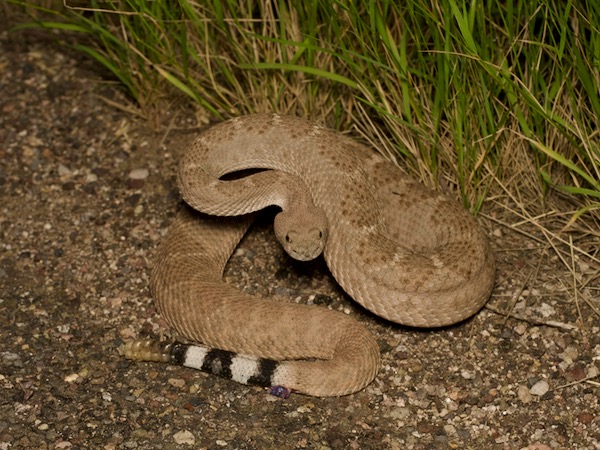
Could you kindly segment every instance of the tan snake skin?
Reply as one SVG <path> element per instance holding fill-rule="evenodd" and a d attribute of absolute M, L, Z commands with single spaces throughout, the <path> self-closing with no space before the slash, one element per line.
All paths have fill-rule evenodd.
<path fill-rule="evenodd" d="M 274 303 L 239 292 L 222 282 L 223 268 L 253 217 L 212 217 L 244 215 L 275 204 L 284 210 L 275 219 L 275 234 L 291 256 L 307 260 L 322 252 L 335 279 L 352 298 L 377 315 L 394 322 L 415 327 L 438 327 L 458 322 L 476 313 L 488 299 L 494 282 L 494 259 L 487 240 L 474 219 L 458 204 L 416 182 L 373 151 L 340 134 L 299 118 L 275 115 L 250 115 L 223 122 L 201 133 L 182 158 L 177 178 L 184 201 L 204 215 L 185 208 L 181 210 L 160 249 L 151 279 L 152 292 L 166 321 L 185 338 L 211 347 L 280 361 L 271 382 L 314 396 L 344 395 L 362 389 L 374 379 L 379 366 L 379 347 L 363 326 L 344 314 L 313 306 Z M 241 173 L 247 169 L 269 169 Z"/>

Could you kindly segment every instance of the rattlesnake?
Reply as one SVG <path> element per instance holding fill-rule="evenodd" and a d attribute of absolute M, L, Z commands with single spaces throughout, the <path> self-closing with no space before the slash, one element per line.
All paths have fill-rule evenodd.
<path fill-rule="evenodd" d="M 345 314 L 311 306 L 274 303 L 238 292 L 222 281 L 224 266 L 252 220 L 252 212 L 274 204 L 283 210 L 275 218 L 275 234 L 289 254 L 298 259 L 312 259 L 322 251 L 335 280 L 362 306 L 390 321 L 415 327 L 438 327 L 458 322 L 477 312 L 489 297 L 494 281 L 494 260 L 486 238 L 472 217 L 460 205 L 414 181 L 373 151 L 343 135 L 296 117 L 257 114 L 236 118 L 216 125 L 203 132 L 185 153 L 179 165 L 178 184 L 184 200 L 201 214 L 188 207 L 182 208 L 161 245 L 151 277 L 151 290 L 163 316 L 182 337 L 209 347 L 183 344 L 158 344 L 143 340 L 123 345 L 121 352 L 132 359 L 163 360 L 207 370 L 244 382 L 285 387 L 278 392 L 281 396 L 292 390 L 316 396 L 344 395 L 360 390 L 374 380 L 380 364 L 378 345 L 366 328 Z"/>

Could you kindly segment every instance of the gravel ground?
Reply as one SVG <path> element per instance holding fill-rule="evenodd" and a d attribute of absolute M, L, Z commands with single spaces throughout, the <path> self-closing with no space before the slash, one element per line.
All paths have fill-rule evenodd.
<path fill-rule="evenodd" d="M 534 238 L 529 238 L 482 218 L 498 255 L 497 286 L 488 307 L 464 324 L 435 331 L 415 331 L 383 322 L 353 304 L 334 283 L 322 262 L 304 265 L 290 261 L 273 239 L 269 215 L 257 224 L 231 260 L 227 280 L 248 292 L 343 310 L 368 326 L 382 346 L 383 366 L 375 382 L 359 393 L 341 398 L 319 399 L 296 395 L 286 400 L 274 398 L 260 388 L 248 387 L 179 367 L 124 361 L 115 351 L 125 338 L 170 334 L 148 294 L 148 269 L 157 244 L 177 208 L 178 198 L 174 182 L 174 164 L 192 134 L 172 131 L 168 137 L 150 132 L 136 119 L 108 105 L 102 98 L 118 101 L 119 93 L 101 79 L 99 68 L 62 48 L 36 38 L 12 42 L 0 35 L 0 393 L 0 450 L 7 449 L 361 449 L 600 449 L 600 325 L 598 317 L 571 288 L 573 278 L 553 252 L 548 251 L 535 228 L 520 227 Z M 579 291 L 598 306 L 598 265 L 579 259 L 573 264 L 577 275 L 589 283 Z M 580 246 L 598 246 L 597 236 L 578 236 Z M 485 215 L 515 222 L 504 210 L 487 210 Z M 514 318 L 495 313 L 514 301 Z M 193 128 L 194 123 L 179 119 L 178 126 Z"/>

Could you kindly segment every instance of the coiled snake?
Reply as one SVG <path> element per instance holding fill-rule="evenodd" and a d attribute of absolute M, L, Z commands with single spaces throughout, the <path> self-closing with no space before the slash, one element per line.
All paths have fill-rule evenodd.
<path fill-rule="evenodd" d="M 387 320 L 415 327 L 438 327 L 458 322 L 476 313 L 488 299 L 494 282 L 494 259 L 485 236 L 473 218 L 459 204 L 419 184 L 371 150 L 349 138 L 303 119 L 273 114 L 243 116 L 218 124 L 201 133 L 179 162 L 178 186 L 189 207 L 182 208 L 160 247 L 151 278 L 151 289 L 162 315 L 181 336 L 202 346 L 179 344 L 158 344 L 145 341 L 126 343 L 120 351 L 132 359 L 164 360 L 207 370 L 244 382 L 284 387 L 283 396 L 289 389 L 315 396 L 338 396 L 358 391 L 370 383 L 377 374 L 380 359 L 378 345 L 366 328 L 346 315 L 318 307 L 293 304 L 277 304 L 239 292 L 223 282 L 222 275 L 226 263 L 252 220 L 252 213 L 274 204 L 282 208 L 274 223 L 277 238 L 291 256 L 305 261 L 322 253 L 332 274 L 345 291 L 364 307 Z"/>

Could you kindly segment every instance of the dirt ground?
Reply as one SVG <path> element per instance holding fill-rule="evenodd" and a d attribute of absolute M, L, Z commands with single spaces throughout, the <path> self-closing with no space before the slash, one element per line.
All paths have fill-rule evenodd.
<path fill-rule="evenodd" d="M 170 334 L 148 294 L 148 270 L 158 242 L 179 204 L 174 181 L 174 165 L 192 134 L 176 130 L 196 125 L 180 116 L 169 134 L 147 130 L 142 122 L 102 100 L 121 101 L 118 88 L 103 81 L 98 67 L 66 49 L 36 38 L 9 42 L 6 34 L 0 35 L 0 450 L 11 449 L 504 449 L 600 449 L 600 320 L 582 296 L 599 308 L 598 264 L 574 257 L 574 271 L 584 282 L 575 296 L 572 287 L 573 278 L 535 226 L 521 225 L 518 233 L 493 218 L 516 224 L 517 219 L 487 205 L 480 222 L 488 232 L 498 258 L 497 285 L 487 307 L 466 323 L 440 330 L 420 331 L 388 324 L 356 306 L 335 284 L 322 261 L 306 265 L 290 261 L 275 242 L 268 217 L 256 225 L 231 261 L 227 279 L 250 293 L 300 301 L 343 310 L 365 324 L 376 335 L 382 350 L 383 366 L 376 380 L 362 392 L 341 398 L 316 399 L 296 394 L 283 401 L 256 387 L 248 387 L 181 367 L 125 361 L 116 352 L 123 340 L 140 336 L 162 336 Z M 576 236 L 578 246 L 599 246 L 598 235 Z M 514 304 L 511 317 L 497 313 Z"/>

